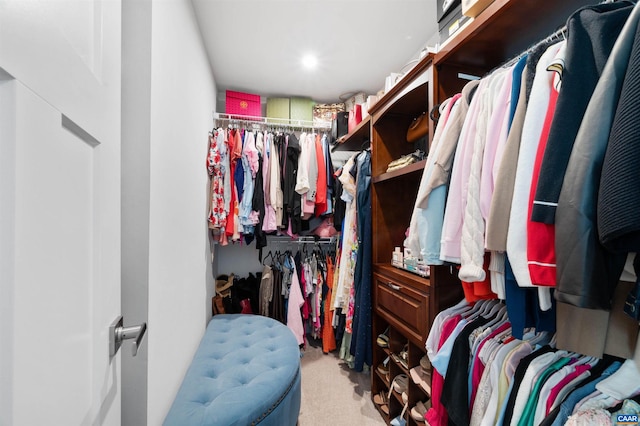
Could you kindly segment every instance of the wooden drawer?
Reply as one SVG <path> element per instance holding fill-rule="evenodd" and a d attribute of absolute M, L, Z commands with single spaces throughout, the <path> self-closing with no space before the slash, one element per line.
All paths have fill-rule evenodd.
<path fill-rule="evenodd" d="M 406 336 L 418 346 L 424 345 L 429 330 L 428 317 L 429 296 L 427 291 L 421 291 L 395 279 L 376 273 L 374 277 L 375 289 L 375 308 L 377 313 Z"/>

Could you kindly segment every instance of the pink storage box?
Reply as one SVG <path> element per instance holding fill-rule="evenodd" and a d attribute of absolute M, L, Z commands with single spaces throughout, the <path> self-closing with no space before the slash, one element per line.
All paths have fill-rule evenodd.
<path fill-rule="evenodd" d="M 225 110 L 226 114 L 261 117 L 261 99 L 259 95 L 227 90 L 226 93 L 226 106 Z"/>

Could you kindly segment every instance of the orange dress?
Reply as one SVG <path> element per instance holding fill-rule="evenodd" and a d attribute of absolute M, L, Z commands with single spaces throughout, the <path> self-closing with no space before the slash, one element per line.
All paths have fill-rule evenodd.
<path fill-rule="evenodd" d="M 332 291 L 333 286 L 334 270 L 332 261 L 330 257 L 327 257 L 327 271 L 326 278 L 328 289 L 324 302 L 324 321 L 322 335 L 323 352 L 326 353 L 337 349 L 335 337 L 332 326 L 333 310 L 331 307 Z"/>

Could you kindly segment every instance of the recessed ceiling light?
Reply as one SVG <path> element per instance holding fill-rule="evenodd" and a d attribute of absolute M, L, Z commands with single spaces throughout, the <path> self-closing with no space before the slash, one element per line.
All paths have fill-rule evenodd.
<path fill-rule="evenodd" d="M 311 70 L 316 68 L 318 63 L 318 60 L 316 56 L 312 54 L 307 54 L 303 56 L 302 61 L 303 66 L 307 69 Z"/>

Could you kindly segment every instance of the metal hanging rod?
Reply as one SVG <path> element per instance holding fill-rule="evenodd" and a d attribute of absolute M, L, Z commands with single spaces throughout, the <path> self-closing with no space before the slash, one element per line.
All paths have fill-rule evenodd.
<path fill-rule="evenodd" d="M 273 243 L 278 244 L 334 244 L 338 238 L 336 236 L 327 238 L 318 238 L 310 236 L 302 236 L 295 239 L 287 238 L 277 238 L 269 239 L 269 244 Z"/>
<path fill-rule="evenodd" d="M 523 57 L 533 52 L 537 47 L 551 42 L 555 40 L 559 40 L 566 39 L 567 28 L 565 24 L 546 37 L 536 42 L 525 50 L 490 71 L 487 75 L 491 74 L 495 71 L 502 68 L 506 68 L 513 65 L 519 61 Z"/>
<path fill-rule="evenodd" d="M 322 123 L 306 120 L 283 119 L 281 118 L 248 116 L 222 113 L 214 113 L 214 120 L 217 125 L 223 125 L 242 124 L 255 129 L 261 129 L 265 127 L 280 128 L 295 128 L 318 129 L 327 130 L 331 128 L 331 123 Z"/>

